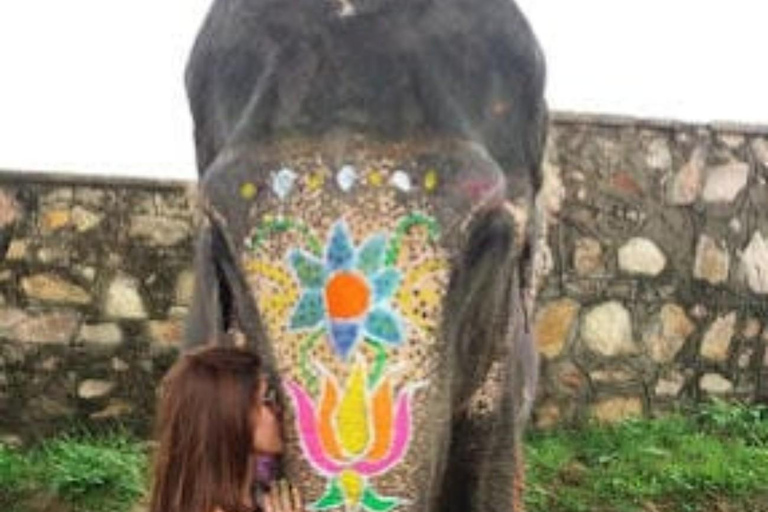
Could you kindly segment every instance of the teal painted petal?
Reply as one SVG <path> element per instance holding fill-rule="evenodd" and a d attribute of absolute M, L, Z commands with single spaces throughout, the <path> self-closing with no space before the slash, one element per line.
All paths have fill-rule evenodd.
<path fill-rule="evenodd" d="M 307 290 L 302 296 L 291 317 L 290 324 L 290 329 L 305 329 L 317 326 L 325 318 L 325 308 L 321 291 Z"/>
<path fill-rule="evenodd" d="M 330 482 L 326 489 L 325 493 L 319 500 L 312 504 L 311 504 L 309 508 L 316 511 L 323 511 L 337 508 L 344 505 L 344 499 L 343 492 L 337 480 L 335 479 Z"/>
<path fill-rule="evenodd" d="M 326 279 L 326 274 L 323 262 L 312 255 L 300 250 L 292 250 L 289 256 L 289 261 L 303 287 L 310 289 L 319 289 L 323 287 Z"/>
<path fill-rule="evenodd" d="M 379 496 L 371 487 L 366 487 L 362 495 L 361 503 L 364 509 L 371 512 L 389 512 L 398 506 L 401 502 L 401 500 L 397 498 Z"/>
<path fill-rule="evenodd" d="M 365 334 L 377 341 L 390 344 L 400 344 L 403 340 L 403 328 L 400 320 L 394 313 L 387 309 L 383 308 L 378 308 L 371 311 L 365 321 L 364 328 Z"/>
<path fill-rule="evenodd" d="M 394 294 L 401 282 L 401 273 L 395 268 L 390 267 L 377 275 L 373 278 L 374 302 L 378 303 L 389 298 Z"/>
<path fill-rule="evenodd" d="M 387 239 L 385 235 L 376 235 L 366 240 L 359 250 L 357 260 L 357 268 L 367 276 L 371 276 L 378 272 L 381 267 L 384 263 L 384 258 L 387 245 Z"/>
<path fill-rule="evenodd" d="M 355 251 L 345 222 L 337 222 L 334 226 L 326 251 L 326 258 L 327 268 L 331 271 L 335 271 L 344 269 L 346 270 L 351 268 L 353 263 Z"/>

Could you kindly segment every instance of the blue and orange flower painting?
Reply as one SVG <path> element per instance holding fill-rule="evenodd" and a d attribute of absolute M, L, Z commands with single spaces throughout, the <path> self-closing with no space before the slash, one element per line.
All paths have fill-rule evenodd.
<path fill-rule="evenodd" d="M 302 295 L 290 317 L 289 326 L 291 330 L 312 330 L 324 326 L 333 349 L 342 359 L 347 360 L 361 340 L 367 339 L 384 345 L 399 346 L 405 338 L 402 319 L 391 307 L 391 300 L 401 282 L 401 275 L 397 268 L 384 264 L 389 238 L 383 234 L 374 234 L 355 248 L 345 221 L 338 221 L 333 225 L 322 259 L 301 249 L 293 249 L 288 256 L 288 261 L 301 285 Z"/>

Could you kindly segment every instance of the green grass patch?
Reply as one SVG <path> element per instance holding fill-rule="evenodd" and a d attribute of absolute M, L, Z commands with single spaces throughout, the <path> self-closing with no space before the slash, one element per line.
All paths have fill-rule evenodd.
<path fill-rule="evenodd" d="M 65 502 L 86 510 L 95 512 L 127 509 L 133 503 L 145 492 L 146 482 L 145 478 L 146 456 L 143 445 L 134 440 L 119 435 L 106 438 L 69 438 L 55 439 L 45 444 L 37 454 L 38 461 L 36 465 L 41 473 L 41 480 L 51 493 L 59 497 Z"/>
<path fill-rule="evenodd" d="M 755 495 L 768 493 L 768 419 L 764 408 L 733 406 L 718 403 L 686 416 L 674 416 L 653 420 L 636 420 L 610 427 L 593 427 L 577 430 L 561 430 L 544 434 L 534 434 L 527 443 L 528 465 L 528 504 L 531 511 L 563 512 L 598 511 L 627 512 L 654 510 L 668 510 L 691 512 L 711 509 L 712 504 L 723 500 L 738 503 Z"/>
<path fill-rule="evenodd" d="M 33 489 L 31 474 L 31 467 L 30 463 L 26 457 L 14 450 L 0 444 L 0 509 L 4 510 L 12 503 L 20 500 L 24 493 Z"/>
<path fill-rule="evenodd" d="M 593 425 L 583 428 L 531 434 L 526 444 L 528 469 L 527 499 L 529 512 L 709 512 L 717 509 L 735 512 L 768 512 L 768 408 L 724 404 L 719 402 L 688 413 L 654 420 L 636 420 L 609 427 Z M 148 456 L 145 443 L 123 433 L 95 435 L 81 433 L 49 440 L 38 446 L 22 451 L 0 446 L 0 510 L 4 512 L 36 512 L 54 510 L 65 512 L 128 512 L 146 492 Z"/>
<path fill-rule="evenodd" d="M 6 447 L 0 448 L 0 510 L 11 510 L 21 512 L 33 512 L 34 507 L 30 504 L 25 508 L 24 503 L 35 503 L 35 497 L 45 496 L 56 502 L 62 510 L 74 512 L 127 512 L 146 491 L 146 471 L 148 460 L 144 443 L 124 434 L 117 434 L 94 436 L 82 434 L 51 439 L 25 452 L 16 451 Z"/>

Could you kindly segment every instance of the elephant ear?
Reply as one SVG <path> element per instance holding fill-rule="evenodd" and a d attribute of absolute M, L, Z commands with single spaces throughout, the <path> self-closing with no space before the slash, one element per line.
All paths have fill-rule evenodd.
<path fill-rule="evenodd" d="M 275 263 L 255 258 L 246 258 L 244 267 L 247 275 L 248 283 L 260 310 L 271 332 L 279 332 L 283 326 L 287 324 L 290 315 L 299 298 L 299 290 L 294 278 L 286 266 L 280 263 Z"/>

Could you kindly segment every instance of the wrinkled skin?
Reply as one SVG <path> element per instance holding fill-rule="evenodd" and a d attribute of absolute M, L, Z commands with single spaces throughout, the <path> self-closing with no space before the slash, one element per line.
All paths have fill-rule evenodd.
<path fill-rule="evenodd" d="M 534 204 L 541 185 L 540 170 L 547 120 L 543 97 L 544 63 L 537 41 L 517 7 L 508 0 L 216 0 L 203 26 L 189 62 L 187 84 L 193 116 L 205 222 L 198 245 L 196 291 L 187 333 L 188 348 L 215 340 L 226 342 L 234 331 L 261 352 L 270 368 L 285 381 L 287 470 L 311 502 L 321 499 L 320 485 L 338 485 L 342 494 L 326 493 L 328 509 L 442 511 L 522 511 L 521 437 L 536 385 L 537 360 L 530 333 L 533 269 L 539 219 Z M 332 227 L 346 221 L 359 271 L 363 242 L 376 233 L 395 233 L 400 212 L 427 212 L 442 234 L 429 239 L 415 228 L 404 229 L 406 246 L 409 235 L 443 273 L 426 279 L 438 301 L 420 320 L 407 316 L 404 291 L 414 263 L 401 254 L 388 270 L 402 273 L 400 288 L 391 289 L 386 309 L 400 322 L 386 345 L 387 334 L 364 318 L 360 335 L 335 332 L 336 318 L 347 313 L 333 301 L 330 281 L 349 263 L 331 261 Z M 410 445 L 386 471 L 375 472 L 353 463 L 357 431 L 346 435 L 341 418 L 368 418 L 348 402 L 336 403 L 337 423 L 324 446 L 328 467 L 345 456 L 346 472 L 319 469 L 322 464 L 308 455 L 308 424 L 301 424 L 301 398 L 315 378 L 338 385 L 350 397 L 356 392 L 355 367 L 374 368 L 373 347 L 387 346 L 382 381 L 388 383 L 392 363 L 393 385 L 412 409 L 398 428 L 409 434 Z M 328 241 L 308 262 L 324 266 L 324 302 L 298 320 L 299 302 L 313 293 L 295 264 L 287 261 L 299 238 L 276 228 L 266 237 L 254 227 L 280 214 L 303 223 L 304 230 Z M 317 374 L 297 348 L 310 323 L 321 338 L 308 357 L 328 370 Z M 352 190 L 340 189 L 338 169 L 352 161 L 359 176 Z M 387 184 L 401 166 L 420 187 L 395 190 Z M 366 408 L 387 398 L 370 372 Z M 281 189 L 274 183 L 280 169 L 289 168 L 296 185 Z M 328 171 L 320 182 L 309 176 L 308 160 Z M 293 301 L 280 310 L 273 299 L 293 296 Z M 319 387 L 306 400 L 321 400 Z M 344 449 L 331 446 L 335 434 Z M 392 251 L 396 236 L 386 235 Z"/>

